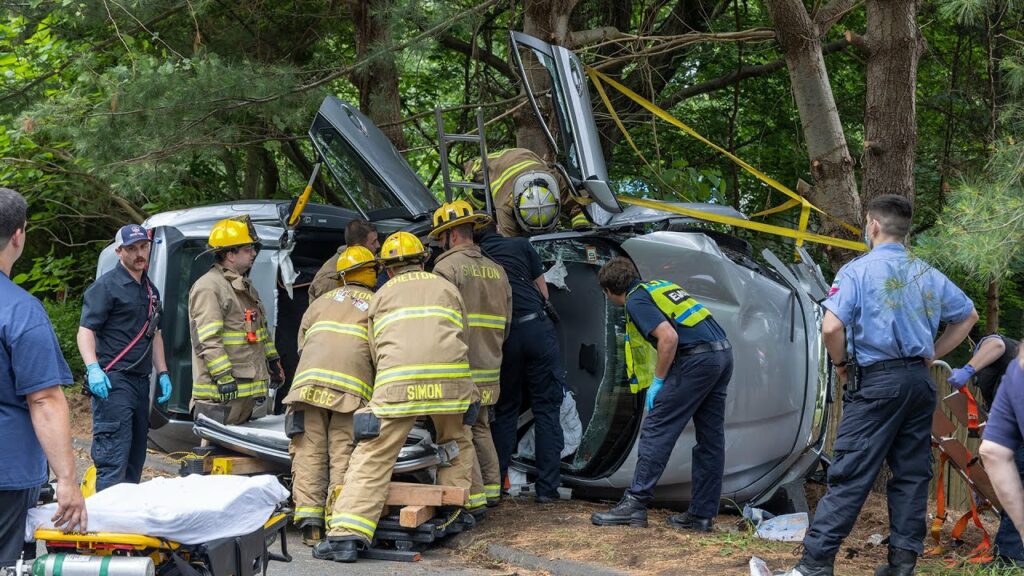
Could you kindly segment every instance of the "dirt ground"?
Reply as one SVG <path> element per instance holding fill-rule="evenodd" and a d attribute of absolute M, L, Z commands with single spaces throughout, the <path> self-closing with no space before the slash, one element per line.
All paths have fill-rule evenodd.
<path fill-rule="evenodd" d="M 724 515 L 719 518 L 715 532 L 710 535 L 697 535 L 670 528 L 666 522 L 672 511 L 657 509 L 650 512 L 648 529 L 624 527 L 602 528 L 590 524 L 590 513 L 607 508 L 609 503 L 574 501 L 540 506 L 526 498 L 505 500 L 498 508 L 489 511 L 488 516 L 476 529 L 467 535 L 462 553 L 482 562 L 487 562 L 486 549 L 488 544 L 497 543 L 528 551 L 542 557 L 573 560 L 614 567 L 636 575 L 749 575 L 748 562 L 753 555 L 764 559 L 774 572 L 786 571 L 795 565 L 801 552 L 799 543 L 777 543 L 756 539 L 738 515 Z M 886 545 L 874 546 L 867 542 L 872 534 L 887 534 L 887 509 L 884 496 L 872 493 L 853 532 L 841 550 L 835 572 L 844 576 L 872 575 L 877 565 L 886 562 Z M 940 558 L 928 558 L 919 563 L 919 573 L 936 574 L 976 574 L 974 567 L 949 569 Z M 965 533 L 965 544 L 959 549 L 966 553 L 981 541 L 980 532 L 972 528 Z M 823 487 L 811 485 L 809 495 L 815 503 Z M 993 532 L 998 521 L 993 517 L 985 520 Z M 944 527 L 947 539 L 952 520 Z"/>

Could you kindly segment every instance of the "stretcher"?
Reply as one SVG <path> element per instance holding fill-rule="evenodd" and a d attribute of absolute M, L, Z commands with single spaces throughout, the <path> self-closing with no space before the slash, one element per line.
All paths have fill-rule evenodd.
<path fill-rule="evenodd" d="M 66 533 L 59 530 L 39 528 L 35 532 L 36 541 L 44 543 L 48 557 L 39 558 L 26 574 L 62 574 L 66 576 L 227 576 L 245 576 L 266 575 L 269 561 L 290 562 L 292 558 L 288 551 L 286 533 L 290 511 L 282 510 L 275 512 L 260 528 L 247 534 L 188 545 L 144 535 L 102 532 Z M 274 543 L 279 544 L 279 552 L 271 552 Z"/>

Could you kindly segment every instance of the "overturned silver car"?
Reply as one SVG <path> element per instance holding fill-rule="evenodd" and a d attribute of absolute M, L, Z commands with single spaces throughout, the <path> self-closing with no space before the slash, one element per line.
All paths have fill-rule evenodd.
<path fill-rule="evenodd" d="M 683 286 L 710 309 L 734 345 L 735 371 L 728 391 L 723 499 L 764 504 L 779 495 L 781 507 L 800 506 L 803 478 L 816 468 L 828 424 L 825 394 L 831 380 L 819 329 L 827 283 L 805 251 L 799 264 L 786 264 L 767 250 L 756 260 L 745 240 L 703 227 L 696 220 L 634 205 L 622 210 L 611 193 L 582 68 L 572 52 L 516 33 L 516 46 L 532 50 L 552 75 L 564 176 L 591 202 L 587 208 L 597 227 L 587 232 L 559 232 L 531 238 L 549 269 L 551 300 L 562 320 L 558 325 L 568 384 L 575 398 L 581 427 L 578 449 L 562 460 L 563 481 L 584 496 L 617 496 L 629 484 L 636 461 L 636 443 L 643 413 L 643 396 L 631 393 L 624 369 L 624 312 L 607 301 L 596 281 L 597 269 L 612 256 L 630 257 L 645 278 L 665 278 Z M 320 266 L 342 243 L 345 223 L 360 216 L 376 222 L 381 235 L 402 229 L 424 236 L 438 202 L 384 135 L 355 107 L 334 97 L 325 98 L 308 133 L 322 162 L 321 182 L 345 205 L 309 204 L 295 227 L 287 225 L 292 206 L 288 201 L 236 202 L 157 214 L 144 223 L 155 231 L 150 275 L 164 296 L 163 334 L 175 394 L 166 406 L 153 406 L 154 417 L 167 423 L 149 432 L 152 444 L 169 452 L 196 446 L 195 433 L 231 449 L 272 460 L 287 470 L 287 442 L 280 419 L 270 416 L 241 427 L 224 427 L 205 420 L 194 422 L 189 412 L 191 374 L 187 303 L 189 288 L 211 265 L 210 255 L 202 255 L 210 228 L 217 220 L 245 212 L 252 217 L 264 246 L 250 274 L 264 302 L 288 375 L 297 364 L 296 341 L 300 319 L 308 304 L 307 285 Z M 681 435 L 655 495 L 660 502 L 678 504 L 690 499 L 692 426 Z M 417 430 L 407 443 L 401 459 L 434 466 L 446 456 Z M 686 203 L 687 208 L 745 217 L 729 207 Z M 100 256 L 100 273 L 117 263 L 111 247 Z M 529 473 L 533 461 L 520 455 L 513 466 Z M 522 434 L 531 426 L 528 412 L 520 420 Z"/>

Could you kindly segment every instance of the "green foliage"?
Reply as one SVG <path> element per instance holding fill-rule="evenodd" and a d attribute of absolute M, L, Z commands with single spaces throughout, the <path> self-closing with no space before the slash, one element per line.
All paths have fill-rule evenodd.
<path fill-rule="evenodd" d="M 82 302 L 80 298 L 74 298 L 63 301 L 44 300 L 43 303 L 54 329 L 64 357 L 72 371 L 75 381 L 79 381 L 84 376 L 84 366 L 78 351 L 76 340 L 80 319 Z"/>

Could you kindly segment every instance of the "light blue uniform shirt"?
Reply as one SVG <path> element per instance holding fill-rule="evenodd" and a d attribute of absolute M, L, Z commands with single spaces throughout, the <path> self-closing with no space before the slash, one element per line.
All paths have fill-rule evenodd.
<path fill-rule="evenodd" d="M 934 342 L 940 322 L 955 323 L 966 319 L 973 309 L 973 303 L 964 292 L 945 276 L 925 262 L 910 255 L 902 244 L 888 243 L 876 246 L 871 252 L 850 262 L 841 268 L 823 306 L 837 316 L 846 328 L 848 354 L 863 366 L 886 360 L 918 357 L 931 359 L 934 355 Z"/>

